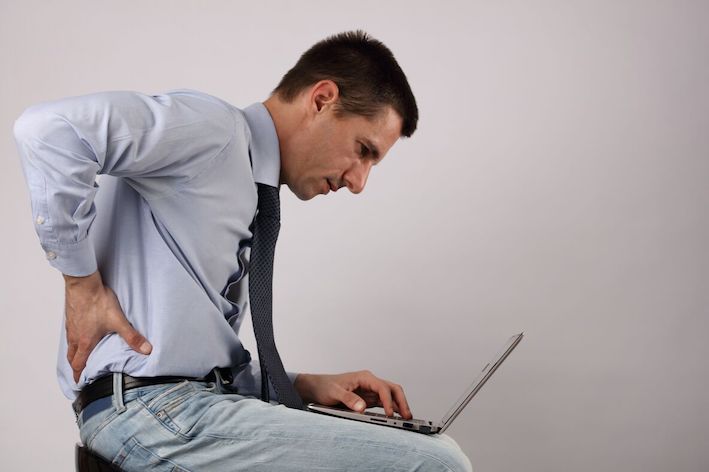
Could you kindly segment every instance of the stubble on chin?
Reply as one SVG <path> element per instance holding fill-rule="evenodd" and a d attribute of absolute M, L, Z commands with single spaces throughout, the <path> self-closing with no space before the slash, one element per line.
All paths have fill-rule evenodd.
<path fill-rule="evenodd" d="M 296 196 L 296 197 L 302 201 L 307 201 L 315 197 L 318 193 L 310 187 L 303 189 L 294 189 L 289 186 L 291 190 Z"/>

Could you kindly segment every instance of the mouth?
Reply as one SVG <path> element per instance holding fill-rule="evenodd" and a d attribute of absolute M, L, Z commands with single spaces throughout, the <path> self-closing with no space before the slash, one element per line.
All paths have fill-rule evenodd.
<path fill-rule="evenodd" d="M 334 184 L 328 179 L 326 179 L 330 190 L 337 193 L 338 187 Z"/>

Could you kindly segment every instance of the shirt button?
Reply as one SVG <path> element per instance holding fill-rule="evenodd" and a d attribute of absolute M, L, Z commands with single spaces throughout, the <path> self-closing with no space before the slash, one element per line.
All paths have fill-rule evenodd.
<path fill-rule="evenodd" d="M 45 222 L 45 218 L 43 216 L 39 215 L 38 217 L 37 215 L 36 222 L 37 224 L 41 225 Z"/>
<path fill-rule="evenodd" d="M 52 260 L 56 259 L 57 256 L 56 253 L 52 252 L 53 251 L 49 251 L 45 253 L 48 260 Z"/>

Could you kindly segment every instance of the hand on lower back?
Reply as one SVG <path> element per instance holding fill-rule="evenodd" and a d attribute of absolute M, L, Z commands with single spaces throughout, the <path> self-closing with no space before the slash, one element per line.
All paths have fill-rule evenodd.
<path fill-rule="evenodd" d="M 153 348 L 144 337 L 134 329 L 126 318 L 115 294 L 109 287 L 104 286 L 99 271 L 85 277 L 77 277 L 65 276 L 65 308 L 67 340 L 68 346 L 67 358 L 72 368 L 74 379 L 77 383 L 80 375 L 86 365 L 87 359 L 96 345 L 106 334 L 114 332 L 119 334 L 133 350 L 148 355 Z"/>

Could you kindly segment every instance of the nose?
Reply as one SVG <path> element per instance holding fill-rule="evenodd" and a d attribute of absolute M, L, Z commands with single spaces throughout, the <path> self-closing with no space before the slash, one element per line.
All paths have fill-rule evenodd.
<path fill-rule="evenodd" d="M 344 175 L 344 180 L 347 187 L 351 193 L 358 194 L 364 190 L 372 165 L 372 161 L 360 161 Z"/>

